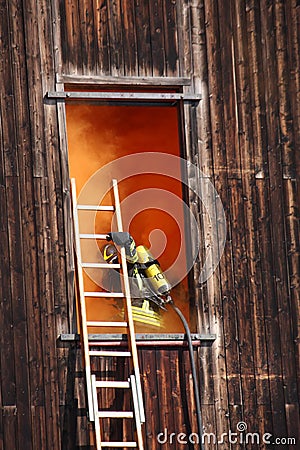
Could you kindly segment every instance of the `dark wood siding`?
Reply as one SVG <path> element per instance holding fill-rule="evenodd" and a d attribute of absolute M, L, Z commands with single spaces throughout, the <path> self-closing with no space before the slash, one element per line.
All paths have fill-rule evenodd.
<path fill-rule="evenodd" d="M 176 1 L 170 0 L 127 0 L 123 1 L 95 0 L 87 0 L 79 4 L 76 0 L 65 2 L 60 2 L 61 20 L 61 28 L 63 47 L 62 57 L 65 74 L 128 76 L 181 76 L 178 47 L 178 15 L 180 11 Z"/>
<path fill-rule="evenodd" d="M 73 306 L 71 237 L 69 214 L 69 192 L 63 104 L 45 99 L 45 92 L 56 89 L 56 75 L 61 81 L 66 74 L 69 82 L 84 79 L 112 83 L 112 77 L 149 83 L 173 77 L 188 77 L 192 83 L 183 90 L 201 92 L 202 99 L 198 106 L 184 106 L 187 155 L 212 181 L 221 197 L 227 218 L 227 238 L 225 250 L 216 272 L 203 286 L 198 283 L 200 265 L 195 267 L 197 318 L 200 332 L 217 334 L 213 346 L 202 346 L 198 352 L 202 411 L 205 431 L 215 433 L 219 438 L 230 429 L 235 432 L 238 421 L 245 421 L 249 432 L 269 433 L 281 437 L 299 437 L 299 258 L 300 92 L 299 73 L 299 5 L 297 0 L 198 0 L 113 0 L 55 1 L 17 0 L 0 2 L 0 75 L 0 252 L 1 264 L 0 287 L 0 450 L 89 448 L 90 428 L 87 421 L 80 352 L 75 344 L 59 343 L 58 334 L 70 332 Z M 167 427 L 171 433 L 196 431 L 190 369 L 186 349 L 140 348 L 142 378 L 145 391 L 147 423 L 145 429 L 148 449 L 156 449 L 156 435 Z M 202 229 L 201 262 L 211 238 L 208 213 L 191 198 Z M 229 442 L 209 448 L 229 449 Z"/>

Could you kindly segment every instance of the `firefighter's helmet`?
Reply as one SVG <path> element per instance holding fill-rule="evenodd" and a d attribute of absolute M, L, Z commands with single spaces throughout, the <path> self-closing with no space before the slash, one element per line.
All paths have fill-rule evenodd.
<path fill-rule="evenodd" d="M 117 264 L 118 262 L 118 252 L 115 246 L 111 244 L 106 244 L 102 249 L 103 259 L 104 257 L 105 262 L 113 264 Z"/>

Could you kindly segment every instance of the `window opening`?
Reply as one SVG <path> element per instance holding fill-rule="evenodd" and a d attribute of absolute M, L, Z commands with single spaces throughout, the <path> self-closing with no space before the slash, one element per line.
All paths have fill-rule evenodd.
<path fill-rule="evenodd" d="M 182 146 L 179 123 L 180 115 L 178 101 L 175 106 L 147 105 L 102 104 L 84 101 L 66 103 L 66 114 L 70 176 L 76 179 L 77 193 L 83 190 L 91 178 L 104 167 L 129 155 L 131 164 L 135 165 L 135 155 L 150 153 L 159 158 L 161 153 L 182 158 Z M 184 191 L 181 180 L 181 167 L 178 159 L 177 175 L 176 180 L 168 175 L 168 167 L 161 167 L 161 173 L 139 173 L 141 160 L 137 159 L 136 166 L 133 170 L 134 176 L 126 177 L 126 167 L 118 167 L 119 173 L 112 173 L 111 177 L 119 178 L 119 186 L 125 230 L 128 222 L 128 230 L 133 237 L 137 245 L 145 245 L 157 257 L 164 272 L 175 263 L 179 253 L 186 256 L 174 265 L 174 271 L 184 266 L 187 252 L 185 234 L 189 232 L 186 225 Z M 195 332 L 192 295 L 193 289 L 188 274 L 172 288 L 171 295 L 191 325 L 191 330 Z M 87 306 L 88 320 L 114 320 L 121 311 L 120 301 L 113 299 L 91 298 L 86 298 Z M 184 331 L 180 321 L 172 309 L 167 307 L 167 311 L 159 310 L 161 322 L 159 327 L 136 322 L 136 333 L 180 333 Z M 100 213 L 93 218 L 88 218 L 89 211 L 81 211 L 79 219 L 83 227 L 94 221 L 95 233 L 105 233 L 111 231 L 111 215 Z M 90 271 L 84 273 L 87 292 L 103 290 L 103 271 Z M 91 256 L 95 251 L 94 243 L 88 240 L 82 246 L 82 258 L 91 261 Z M 107 192 L 101 204 L 112 204 L 111 192 Z M 170 271 L 168 277 L 173 285 L 177 274 Z M 91 194 L 97 200 L 96 184 Z M 106 243 L 102 241 L 98 245 L 100 249 Z M 162 205 L 165 194 L 165 210 Z M 92 334 L 100 331 L 91 329 Z M 157 206 L 153 194 L 157 197 Z M 176 218 L 172 213 L 176 209 Z M 87 233 L 94 231 L 85 229 Z M 88 202 L 93 204 L 93 198 Z"/>

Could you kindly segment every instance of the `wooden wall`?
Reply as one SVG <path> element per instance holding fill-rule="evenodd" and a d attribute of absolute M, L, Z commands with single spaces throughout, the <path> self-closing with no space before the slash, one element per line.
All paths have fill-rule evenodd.
<path fill-rule="evenodd" d="M 68 250 L 69 229 L 68 210 L 69 195 L 65 138 L 57 122 L 63 106 L 44 100 L 45 91 L 55 90 L 56 75 L 96 77 L 137 77 L 156 82 L 158 77 L 188 77 L 192 85 L 184 89 L 201 93 L 203 98 L 198 107 L 185 106 L 186 138 L 189 158 L 212 180 L 222 199 L 227 219 L 228 232 L 225 250 L 216 273 L 205 285 L 198 285 L 199 266 L 195 268 L 200 332 L 216 332 L 217 338 L 212 347 L 203 347 L 199 353 L 201 399 L 205 431 L 220 434 L 235 431 L 238 421 L 245 421 L 249 432 L 268 432 L 280 437 L 299 436 L 299 174 L 300 170 L 299 135 L 299 5 L 297 0 L 128 0 L 120 1 L 92 0 L 76 1 L 16 0 L 0 2 L 0 205 L 0 330 L 0 449 L 63 449 L 89 448 L 80 361 L 75 345 L 58 343 L 58 334 L 70 331 L 72 304 L 72 260 Z M 152 435 L 167 422 L 174 432 L 187 430 L 187 418 L 178 413 L 185 407 L 184 389 L 178 389 L 178 362 L 183 361 L 179 350 L 161 350 L 141 350 L 143 382 L 149 396 L 147 416 L 155 420 L 152 407 L 165 400 L 166 391 L 173 401 L 165 416 L 147 426 L 147 448 L 158 448 Z M 203 249 L 210 239 L 208 219 L 201 206 L 193 203 L 203 230 Z M 173 380 L 171 388 L 164 392 L 164 380 Z M 189 380 L 190 368 L 185 364 L 184 376 Z M 229 449 L 229 442 L 211 448 Z"/>
<path fill-rule="evenodd" d="M 66 193 L 62 190 L 61 162 L 59 147 L 56 104 L 44 106 L 44 92 L 55 87 L 53 30 L 51 3 L 47 1 L 0 1 L 0 47 L 1 51 L 0 70 L 1 75 L 0 92 L 0 254 L 1 262 L 0 301 L 0 448 L 6 450 L 21 449 L 58 449 L 60 445 L 60 411 L 65 401 L 66 392 L 59 380 L 64 378 L 64 350 L 57 350 L 57 338 L 60 333 L 69 329 L 67 281 L 69 277 L 66 262 L 63 204 Z"/>

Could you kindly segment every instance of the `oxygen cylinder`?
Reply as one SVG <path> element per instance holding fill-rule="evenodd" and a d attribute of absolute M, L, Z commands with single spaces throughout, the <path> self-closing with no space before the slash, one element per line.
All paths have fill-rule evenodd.
<path fill-rule="evenodd" d="M 139 264 L 144 273 L 145 277 L 148 279 L 154 292 L 159 295 L 166 295 L 171 291 L 171 286 L 169 282 L 162 271 L 159 263 L 152 255 L 150 251 L 144 246 L 140 244 L 136 249 Z"/>

